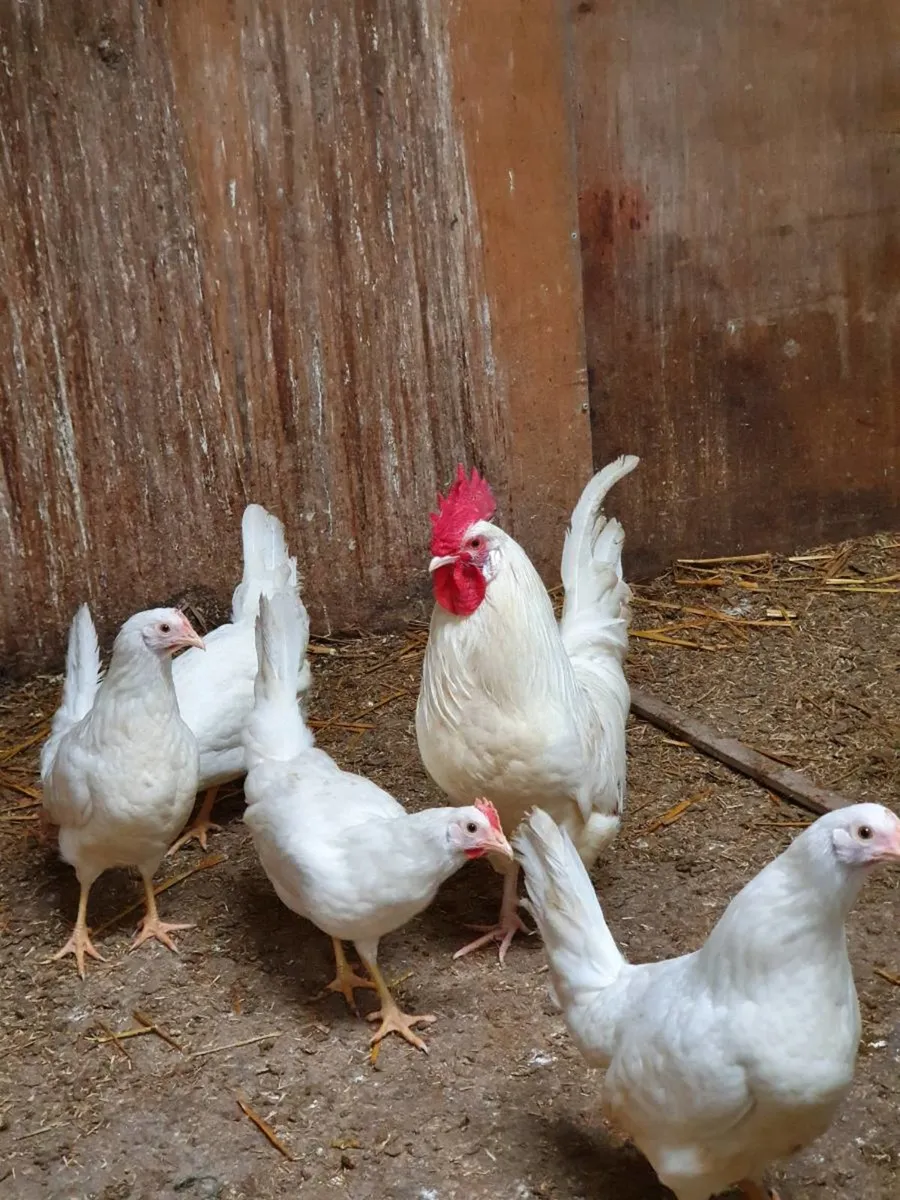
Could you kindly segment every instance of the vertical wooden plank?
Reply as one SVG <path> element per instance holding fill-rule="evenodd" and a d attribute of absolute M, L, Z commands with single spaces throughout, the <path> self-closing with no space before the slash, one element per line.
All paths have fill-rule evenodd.
<path fill-rule="evenodd" d="M 548 580 L 557 581 L 564 531 L 574 503 L 591 472 L 580 269 L 567 17 L 564 7 L 553 0 L 452 0 L 451 9 L 454 85 L 470 174 L 478 204 L 495 363 L 495 385 L 507 395 L 510 452 L 506 470 L 512 512 L 508 524 Z"/>
<path fill-rule="evenodd" d="M 577 135 L 588 357 L 596 457 L 624 448 L 642 454 L 642 466 L 624 500 L 633 569 L 654 571 L 679 553 L 706 554 L 792 548 L 897 525 L 900 514 L 900 481 L 896 389 L 900 279 L 896 192 L 898 95 L 891 58 L 900 32 L 900 9 L 880 0 L 759 4 L 751 10 L 733 0 L 601 4 L 589 1 L 570 5 L 576 45 Z"/>

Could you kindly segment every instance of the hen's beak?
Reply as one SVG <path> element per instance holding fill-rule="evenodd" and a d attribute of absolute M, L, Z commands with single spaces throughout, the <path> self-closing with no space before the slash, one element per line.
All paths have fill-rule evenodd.
<path fill-rule="evenodd" d="M 496 853 L 512 860 L 514 856 L 512 848 L 506 837 L 500 832 L 492 832 L 490 840 L 486 840 L 484 844 L 487 853 Z"/>
<path fill-rule="evenodd" d="M 879 857 L 879 861 L 885 862 L 900 863 L 900 828 L 894 834 L 887 842 L 884 849 Z"/>
<path fill-rule="evenodd" d="M 178 649 L 190 647 L 195 647 L 205 651 L 205 645 L 203 640 L 200 636 L 193 628 L 189 621 L 185 619 L 183 629 L 180 635 L 174 643 L 174 648 Z"/>
<path fill-rule="evenodd" d="M 456 556 L 450 555 L 432 557 L 429 566 L 429 573 L 433 573 L 437 569 L 443 566 L 452 564 L 456 562 Z"/>

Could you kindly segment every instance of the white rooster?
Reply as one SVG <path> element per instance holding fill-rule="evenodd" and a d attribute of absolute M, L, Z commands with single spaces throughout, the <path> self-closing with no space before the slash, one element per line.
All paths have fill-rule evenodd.
<path fill-rule="evenodd" d="M 125 622 L 116 638 L 107 673 L 101 682 L 98 643 L 87 604 L 80 607 L 70 630 L 63 697 L 40 757 L 44 814 L 58 829 L 60 857 L 74 866 L 81 887 L 77 919 L 72 936 L 54 958 L 74 953 L 80 976 L 84 977 L 85 954 L 101 960 L 90 939 L 86 920 L 89 892 L 98 875 L 112 867 L 137 866 L 143 878 L 147 911 L 132 949 L 152 937 L 174 950 L 169 931 L 190 927 L 160 921 L 151 881 L 169 843 L 190 812 L 196 790 L 199 762 L 197 741 L 181 717 L 172 680 L 172 653 L 185 646 L 204 647 L 202 641 L 180 610 L 161 608 L 139 613 Z"/>
<path fill-rule="evenodd" d="M 492 851 L 513 858 L 493 806 L 481 802 L 465 809 L 445 808 L 410 814 L 392 797 L 366 778 L 342 771 L 327 754 L 317 748 L 296 701 L 295 679 L 306 645 L 307 621 L 295 592 L 289 590 L 261 599 L 258 623 L 259 670 L 255 706 L 245 734 L 248 773 L 245 780 L 246 818 L 265 872 L 284 904 L 332 937 L 337 975 L 328 989 L 341 992 L 354 1012 L 353 988 L 376 988 L 382 1006 L 368 1018 L 382 1021 L 371 1043 L 394 1031 L 421 1050 L 427 1049 L 412 1027 L 434 1021 L 434 1016 L 403 1014 L 390 992 L 376 961 L 379 939 L 428 907 L 441 884 L 468 861 Z M 341 942 L 352 941 L 371 979 L 360 978 L 349 968 Z"/>
<path fill-rule="evenodd" d="M 524 870 L 529 901 L 547 949 L 554 991 L 570 1032 L 588 1064 L 606 1069 L 603 1100 L 609 1120 L 633 1138 L 677 1200 L 706 1200 L 737 1182 L 748 1200 L 764 1200 L 761 1176 L 770 1163 L 809 1144 L 826 1130 L 851 1084 L 860 1033 L 858 1002 L 846 946 L 845 920 L 871 867 L 886 861 L 900 862 L 900 818 L 878 804 L 857 804 L 819 818 L 734 898 L 701 949 L 678 958 L 643 965 L 628 965 L 612 938 L 587 874 L 568 836 L 538 809 L 513 841 Z"/>
<path fill-rule="evenodd" d="M 206 792 L 200 810 L 192 823 L 171 847 L 170 854 L 195 837 L 206 850 L 208 831 L 219 828 L 210 818 L 219 786 L 244 774 L 243 732 L 253 704 L 254 685 L 257 669 L 255 625 L 260 595 L 271 595 L 288 574 L 290 587 L 298 587 L 295 559 L 288 555 L 282 523 L 258 504 L 248 504 L 242 517 L 243 577 L 232 598 L 232 620 L 205 635 L 205 652 L 191 649 L 173 662 L 173 678 L 182 716 L 195 735 L 200 749 L 200 770 L 198 788 Z M 301 661 L 296 680 L 296 694 L 304 697 L 312 681 L 306 658 Z"/>
<path fill-rule="evenodd" d="M 543 583 L 521 546 L 490 521 L 495 505 L 490 488 L 475 470 L 469 480 L 461 466 L 447 497 L 438 497 L 438 512 L 432 515 L 431 571 L 437 603 L 433 611 L 416 714 L 416 730 L 421 758 L 432 779 L 459 805 L 481 795 L 494 802 L 508 835 L 532 806 L 541 804 L 566 827 L 588 866 L 616 834 L 624 806 L 626 771 L 625 726 L 631 698 L 622 665 L 627 651 L 629 589 L 622 579 L 621 554 L 625 536 L 619 521 L 606 519 L 600 510 L 608 490 L 639 463 L 635 456 L 624 456 L 609 464 L 588 483 L 574 511 L 563 550 L 561 571 L 566 597 L 559 625 Z M 525 929 L 517 914 L 517 866 L 491 861 L 505 875 L 499 923 L 456 953 L 455 958 L 498 939 L 501 963 L 516 932 Z"/>

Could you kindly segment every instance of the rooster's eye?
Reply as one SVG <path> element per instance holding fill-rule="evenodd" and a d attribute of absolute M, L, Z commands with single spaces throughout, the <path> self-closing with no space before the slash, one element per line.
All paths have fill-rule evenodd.
<path fill-rule="evenodd" d="M 167 634 L 171 632 L 171 626 L 167 623 L 163 623 L 160 625 L 160 629 L 163 634 Z"/>
<path fill-rule="evenodd" d="M 478 536 L 471 538 L 469 544 L 472 549 L 479 549 L 483 544 L 483 539 Z"/>
<path fill-rule="evenodd" d="M 865 840 L 871 839 L 873 835 L 872 829 L 869 826 L 863 825 L 858 828 L 858 835 L 860 839 Z"/>
<path fill-rule="evenodd" d="M 466 827 L 468 833 L 473 834 L 477 833 L 478 829 L 476 822 L 469 822 Z"/>

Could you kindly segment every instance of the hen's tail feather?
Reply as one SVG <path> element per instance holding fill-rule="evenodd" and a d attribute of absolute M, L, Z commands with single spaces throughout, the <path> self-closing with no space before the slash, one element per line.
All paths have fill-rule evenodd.
<path fill-rule="evenodd" d="M 549 961 L 556 998 L 564 1011 L 583 1004 L 616 980 L 626 963 L 608 928 L 588 874 L 569 836 L 543 810 L 535 809 L 513 839 L 513 847 L 523 868 L 530 907 L 541 933 Z"/>
<path fill-rule="evenodd" d="M 622 552 L 625 532 L 618 520 L 606 518 L 601 510 L 605 497 L 614 484 L 628 474 L 638 465 L 639 459 L 633 455 L 623 455 L 597 473 L 586 486 L 573 512 L 562 555 L 561 573 L 565 596 L 560 628 L 568 653 L 572 655 L 606 647 L 622 656 L 627 649 L 628 603 L 631 594 L 622 575 Z"/>
<path fill-rule="evenodd" d="M 255 621 L 260 595 L 270 595 L 283 579 L 281 569 L 284 562 L 289 565 L 291 586 L 297 587 L 296 560 L 289 556 L 282 522 L 259 504 L 249 504 L 245 509 L 242 520 L 243 576 L 233 595 L 232 618 L 235 623 Z"/>
<path fill-rule="evenodd" d="M 260 596 L 256 630 L 258 665 L 254 694 L 254 706 L 244 734 L 248 769 L 265 761 L 286 762 L 298 757 L 313 746 L 314 739 L 304 720 L 297 702 L 297 680 L 306 651 L 309 633 L 309 617 L 290 580 L 289 574 L 285 571 L 282 585 L 269 596 Z"/>
<path fill-rule="evenodd" d="M 255 622 L 261 596 L 272 596 L 277 590 L 290 589 L 297 595 L 299 584 L 295 557 L 289 555 L 282 522 L 259 504 L 251 504 L 246 507 L 242 520 L 242 537 L 244 570 L 242 580 L 233 594 L 232 619 L 235 624 Z M 296 695 L 305 697 L 311 686 L 312 678 L 304 647 L 304 654 L 296 680 Z M 302 603 L 297 599 L 306 624 L 308 641 L 308 617 Z"/>
<path fill-rule="evenodd" d="M 44 779 L 52 766 L 60 739 L 91 710 L 100 680 L 100 656 L 97 636 L 89 607 L 86 603 L 79 606 L 70 628 L 66 660 L 66 671 L 61 702 L 53 718 L 50 735 L 41 750 L 41 774 Z"/>

